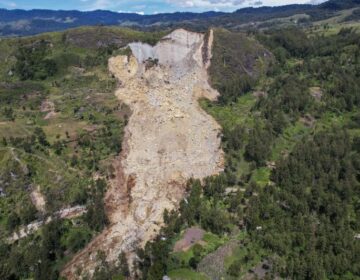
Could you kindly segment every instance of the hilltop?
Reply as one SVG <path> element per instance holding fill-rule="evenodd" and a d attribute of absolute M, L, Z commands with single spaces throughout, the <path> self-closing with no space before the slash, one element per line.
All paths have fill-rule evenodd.
<path fill-rule="evenodd" d="M 264 27 L 272 27 L 277 25 L 276 20 L 282 21 L 285 20 L 288 24 L 297 25 L 307 25 L 316 21 L 328 19 L 335 16 L 342 10 L 347 10 L 356 8 L 360 6 L 359 0 L 348 0 L 344 1 L 336 0 L 330 0 L 326 2 L 318 5 L 288 5 L 276 7 L 243 8 L 232 13 L 214 12 L 195 13 L 183 12 L 149 15 L 141 15 L 133 13 L 118 13 L 110 11 L 99 10 L 86 12 L 76 11 L 30 10 L 12 10 L 0 9 L 0 36 L 21 36 L 38 34 L 44 32 L 57 31 L 82 26 L 104 25 L 109 26 L 125 26 L 139 29 L 156 30 L 156 29 L 185 27 L 195 30 L 203 31 L 212 26 L 224 27 L 232 29 L 241 29 L 255 24 Z M 354 9 L 353 14 L 358 17 L 358 13 Z"/>

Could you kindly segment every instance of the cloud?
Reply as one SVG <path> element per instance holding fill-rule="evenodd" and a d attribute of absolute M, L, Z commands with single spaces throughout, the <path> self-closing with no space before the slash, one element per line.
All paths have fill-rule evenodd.
<path fill-rule="evenodd" d="M 311 0 L 307 3 L 314 5 L 320 4 L 328 0 Z"/>
<path fill-rule="evenodd" d="M 129 11 L 119 10 L 118 13 L 134 13 L 140 15 L 145 15 L 145 12 L 143 11 Z"/>
<path fill-rule="evenodd" d="M 260 6 L 264 5 L 271 6 L 278 6 L 290 4 L 306 4 L 304 3 L 319 4 L 328 0 L 166 0 L 166 2 L 176 7 L 191 9 L 191 8 L 214 9 L 219 8 L 217 9 L 222 9 L 226 10 L 239 8 L 247 6 Z"/>
<path fill-rule="evenodd" d="M 89 8 L 90 10 L 107 9 L 111 8 L 113 6 L 113 2 L 117 2 L 116 1 L 104 0 L 97 0 L 92 3 L 91 4 Z M 87 2 L 91 2 L 87 0 L 82 0 L 80 1 Z"/>
<path fill-rule="evenodd" d="M 141 0 L 77 0 L 82 3 L 83 3 L 82 8 L 86 10 L 96 10 L 98 9 L 129 12 L 141 14 L 151 14 L 155 11 L 159 12 L 182 11 L 202 11 L 206 10 L 223 11 L 232 11 L 241 8 L 251 6 L 260 6 L 264 5 L 269 6 L 274 6 L 292 4 L 298 3 L 301 4 L 309 3 L 316 4 L 327 0 L 147 0 L 149 1 Z M 0 0 L 0 1 L 13 1 L 11 0 Z"/>
<path fill-rule="evenodd" d="M 115 10 L 123 8 L 123 13 L 133 13 L 144 14 L 143 9 L 145 9 L 147 5 L 137 5 L 133 6 L 132 4 L 137 1 L 121 0 L 79 0 L 85 3 L 89 3 L 87 4 L 89 10 L 96 10 L 100 9 L 107 10 Z"/>
<path fill-rule="evenodd" d="M 14 2 L 8 1 L 0 1 L 0 5 L 1 5 L 11 8 L 16 8 L 17 6 L 18 5 Z"/>
<path fill-rule="evenodd" d="M 238 7 L 250 1 L 244 0 L 167 0 L 167 2 L 181 7 L 190 8 L 225 8 Z"/>

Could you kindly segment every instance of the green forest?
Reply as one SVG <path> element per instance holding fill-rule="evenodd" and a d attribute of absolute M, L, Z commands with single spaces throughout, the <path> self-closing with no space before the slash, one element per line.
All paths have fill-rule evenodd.
<path fill-rule="evenodd" d="M 179 212 L 165 213 L 166 227 L 160 236 L 170 237 L 167 241 L 160 239 L 150 243 L 138 255 L 143 257 L 137 264 L 145 279 L 160 279 L 161 275 L 169 274 L 177 279 L 207 279 L 198 267 L 209 253 L 207 246 L 195 245 L 188 255 L 172 253 L 174 242 L 185 228 L 196 225 L 220 238 L 218 245 L 230 243 L 232 239 L 240 240 L 240 248 L 234 248 L 234 254 L 225 261 L 226 271 L 222 276 L 226 279 L 243 279 L 257 263 L 265 260 L 272 264 L 265 279 L 360 279 L 360 243 L 356 236 L 360 230 L 360 156 L 359 152 L 360 134 L 360 35 L 355 29 L 341 29 L 338 34 L 327 36 L 312 33 L 306 30 L 292 28 L 252 33 L 250 40 L 256 39 L 274 55 L 264 75 L 247 76 L 234 58 L 228 65 L 222 63 L 214 64 L 210 70 L 212 78 L 222 95 L 217 103 L 202 102 L 203 108 L 215 117 L 223 127 L 223 146 L 226 152 L 227 162 L 225 172 L 221 176 L 208 178 L 203 185 L 198 181 L 189 182 L 187 199 L 182 202 Z M 215 60 L 224 61 L 229 53 L 241 56 L 247 44 L 223 39 L 242 35 L 232 34 L 222 30 L 216 30 L 220 35 L 214 44 Z M 238 82 L 240 76 L 250 82 L 245 86 Z M 236 189 L 230 196 L 226 189 Z M 250 54 L 259 51 L 253 48 Z M 228 76 L 223 78 L 217 74 Z"/>
<path fill-rule="evenodd" d="M 124 38 L 123 47 L 130 41 L 139 40 L 151 43 L 156 42 L 162 33 L 144 33 L 129 30 L 95 27 L 41 35 L 22 39 L 9 39 L 0 41 L 0 210 L 0 279 L 58 279 L 61 268 L 74 254 L 80 250 L 107 225 L 103 199 L 109 180 L 113 175 L 112 160 L 121 152 L 123 132 L 130 113 L 127 106 L 119 102 L 114 93 L 116 85 L 115 78 L 108 74 L 107 63 L 110 56 L 129 52 L 110 43 L 99 48 L 95 44 L 104 37 L 119 36 Z M 54 218 L 51 222 L 42 226 L 40 230 L 19 240 L 9 241 L 9 237 L 18 232 L 27 224 L 38 221 L 45 221 L 50 217 Z M 86 206 L 87 211 L 85 215 L 69 220 L 56 219 L 60 210 L 73 206 Z M 32 193 L 37 189 L 43 194 L 46 201 L 45 209 L 38 209 L 32 201 Z M 93 43 L 85 38 L 94 38 Z M 69 42 L 73 38 L 77 38 L 76 42 Z"/>
<path fill-rule="evenodd" d="M 355 26 L 330 30 L 325 26 L 317 28 L 282 27 L 278 29 L 250 30 L 242 33 L 215 28 L 212 64 L 209 70 L 210 82 L 221 94 L 217 101 L 200 100 L 200 106 L 222 126 L 222 147 L 225 152 L 226 165 L 223 174 L 203 180 L 190 180 L 186 187 L 186 195 L 178 210 L 164 213 L 165 225 L 156 239 L 138 250 L 134 263 L 136 279 L 160 280 L 166 274 L 172 279 L 258 279 L 263 271 L 262 279 L 323 280 L 360 279 L 360 32 Z M 118 81 L 108 73 L 107 60 L 117 54 L 129 54 L 129 48 L 124 48 L 131 40 L 155 44 L 166 32 L 144 32 L 98 26 L 22 38 L 12 38 L 0 41 L 0 279 L 26 279 L 45 280 L 60 279 L 60 271 L 73 255 L 87 245 L 108 223 L 103 202 L 109 179 L 114 175 L 112 160 L 121 153 L 123 135 L 130 113 L 128 108 L 113 95 Z M 62 209 L 84 204 L 88 210 L 85 215 L 69 220 L 55 218 L 36 232 L 18 240 L 9 241 L 9 237 L 27 224 L 53 217 Z M 129 269 L 124 252 L 119 252 L 119 261 L 115 264 L 105 263 L 106 252 L 98 252 L 99 264 L 91 280 L 129 279 Z M 185 252 L 174 252 L 174 245 L 189 227 L 201 228 L 205 232 L 202 242 L 195 244 Z M 41 210 L 32 203 L 31 195 L 38 186 L 46 199 L 46 208 Z M 122 42 L 115 44 L 110 40 L 99 48 L 98 41 L 120 35 Z M 228 253 L 218 256 L 220 252 L 226 249 Z"/>

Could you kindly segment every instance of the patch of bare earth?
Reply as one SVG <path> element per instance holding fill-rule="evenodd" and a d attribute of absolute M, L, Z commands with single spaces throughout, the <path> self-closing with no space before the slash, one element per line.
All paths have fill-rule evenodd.
<path fill-rule="evenodd" d="M 321 88 L 319 87 L 312 87 L 308 90 L 310 90 L 310 95 L 318 101 L 321 101 L 323 94 L 323 92 Z"/>
<path fill-rule="evenodd" d="M 201 228 L 193 227 L 188 229 L 187 229 L 184 234 L 183 238 L 176 242 L 174 248 L 174 252 L 186 251 L 192 247 L 193 245 L 201 242 L 203 238 L 205 232 Z"/>
<path fill-rule="evenodd" d="M 189 178 L 201 178 L 220 173 L 224 165 L 223 153 L 220 147 L 220 126 L 199 107 L 198 99 L 204 97 L 214 100 L 219 95 L 208 83 L 207 69 L 209 62 L 212 38 L 205 39 L 205 35 L 180 29 L 163 38 L 155 47 L 139 43 L 130 44 L 133 53 L 131 57 L 123 56 L 114 57 L 109 60 L 109 69 L 121 83 L 115 95 L 129 106 L 132 112 L 126 129 L 122 153 L 115 164 L 116 177 L 106 195 L 105 202 L 110 225 L 81 252 L 74 257 L 64 268 L 62 275 L 70 279 L 79 279 L 77 271 L 92 274 L 97 263 L 96 255 L 99 250 L 105 251 L 109 262 L 116 261 L 120 252 L 125 251 L 131 264 L 135 255 L 134 250 L 156 236 L 163 224 L 163 213 L 165 209 L 171 210 L 177 207 L 184 196 L 186 183 Z M 149 58 L 151 58 L 151 65 L 149 68 Z"/>
<path fill-rule="evenodd" d="M 41 192 L 40 191 L 40 187 L 38 186 L 31 192 L 30 197 L 32 201 L 32 202 L 36 208 L 39 212 L 44 213 L 45 211 L 45 206 L 46 204 L 45 199 Z"/>
<path fill-rule="evenodd" d="M 42 102 L 40 109 L 41 112 L 47 113 L 45 117 L 44 116 L 44 120 L 48 120 L 55 117 L 58 114 L 55 111 L 55 106 L 53 102 L 48 100 L 46 100 Z"/>

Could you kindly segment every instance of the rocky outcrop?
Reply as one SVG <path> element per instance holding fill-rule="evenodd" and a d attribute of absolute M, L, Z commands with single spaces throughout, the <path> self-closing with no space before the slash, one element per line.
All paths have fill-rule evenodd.
<path fill-rule="evenodd" d="M 206 48 L 209 53 L 204 57 L 204 35 L 179 29 L 165 37 L 154 47 L 140 43 L 130 43 L 133 55 L 113 57 L 109 62 L 109 70 L 120 80 L 120 86 L 116 93 L 117 97 L 131 107 L 132 113 L 126 128 L 123 151 L 115 165 L 116 175 L 107 194 L 105 199 L 110 226 L 66 266 L 62 274 L 70 279 L 77 279 L 76 271 L 83 268 L 91 274 L 96 264 L 96 255 L 99 250 L 105 251 L 109 262 L 116 260 L 120 252 L 125 251 L 130 259 L 134 256 L 134 250 L 156 236 L 163 224 L 163 213 L 165 209 L 171 210 L 177 207 L 184 195 L 186 182 L 190 178 L 201 178 L 220 173 L 223 169 L 223 153 L 220 147 L 220 126 L 199 107 L 197 100 L 202 96 L 213 100 L 217 98 L 218 93 L 209 86 L 207 74 L 208 61 L 211 56 L 211 45 Z M 149 58 L 155 62 L 151 68 L 147 67 Z M 206 43 L 211 44 L 212 40 L 208 39 Z"/>

